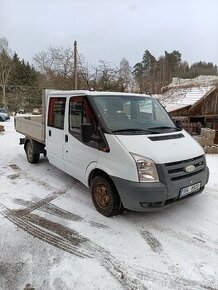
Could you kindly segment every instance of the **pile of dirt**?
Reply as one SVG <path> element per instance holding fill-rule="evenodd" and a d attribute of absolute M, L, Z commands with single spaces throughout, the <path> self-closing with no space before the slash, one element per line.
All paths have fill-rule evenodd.
<path fill-rule="evenodd" d="M 0 125 L 0 132 L 4 132 L 5 130 L 3 125 Z"/>

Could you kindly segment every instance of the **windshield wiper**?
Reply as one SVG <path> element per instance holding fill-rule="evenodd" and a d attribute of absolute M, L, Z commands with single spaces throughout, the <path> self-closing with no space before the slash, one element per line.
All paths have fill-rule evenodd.
<path fill-rule="evenodd" d="M 120 129 L 111 131 L 114 133 L 123 132 L 143 132 L 148 133 L 155 134 L 157 133 L 150 130 L 135 128 L 127 128 L 125 129 Z"/>
<path fill-rule="evenodd" d="M 164 126 L 161 126 L 157 127 L 148 128 L 149 130 L 153 130 L 168 129 L 172 129 L 177 131 L 181 131 L 182 129 L 176 127 Z"/>

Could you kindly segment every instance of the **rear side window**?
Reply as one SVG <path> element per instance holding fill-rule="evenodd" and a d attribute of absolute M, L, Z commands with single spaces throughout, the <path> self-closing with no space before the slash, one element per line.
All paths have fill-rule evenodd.
<path fill-rule="evenodd" d="M 48 126 L 60 129 L 64 129 L 64 122 L 65 110 L 66 98 L 51 97 L 49 102 L 48 121 Z"/>

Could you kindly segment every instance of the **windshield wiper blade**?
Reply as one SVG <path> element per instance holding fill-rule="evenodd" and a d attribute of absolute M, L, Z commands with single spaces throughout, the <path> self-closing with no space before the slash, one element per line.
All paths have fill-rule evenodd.
<path fill-rule="evenodd" d="M 182 130 L 176 127 L 164 126 L 160 126 L 158 127 L 147 128 L 150 130 L 154 130 L 165 129 L 171 129 L 179 131 L 180 131 Z"/>
<path fill-rule="evenodd" d="M 111 131 L 114 133 L 121 132 L 144 132 L 153 134 L 157 132 L 153 132 L 150 130 L 145 129 L 133 128 L 128 128 L 124 129 L 120 129 Z"/>
<path fill-rule="evenodd" d="M 134 131 L 145 131 L 143 129 L 133 128 L 123 128 L 125 129 L 120 129 L 114 130 L 111 132 L 116 132 L 129 131 L 129 132 Z"/>

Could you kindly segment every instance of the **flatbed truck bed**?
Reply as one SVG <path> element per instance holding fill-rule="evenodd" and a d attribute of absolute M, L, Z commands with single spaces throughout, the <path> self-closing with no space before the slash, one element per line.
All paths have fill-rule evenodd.
<path fill-rule="evenodd" d="M 41 115 L 36 116 L 34 115 L 18 115 L 16 116 L 15 117 L 15 127 L 16 131 L 24 135 L 29 137 L 34 140 L 40 143 L 45 144 L 45 127 L 43 121 L 43 116 Z"/>

